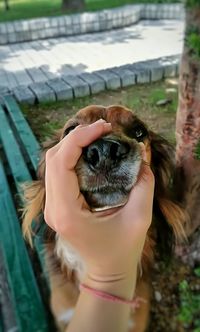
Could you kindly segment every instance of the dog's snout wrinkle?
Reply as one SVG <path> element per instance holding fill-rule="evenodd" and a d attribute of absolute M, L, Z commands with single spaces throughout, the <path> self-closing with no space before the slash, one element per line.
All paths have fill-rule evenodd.
<path fill-rule="evenodd" d="M 93 171 L 102 170 L 102 172 L 105 168 L 107 170 L 111 169 L 119 164 L 121 160 L 125 158 L 129 152 L 130 148 L 128 144 L 124 142 L 121 142 L 109 139 L 99 139 L 84 149 L 83 153 L 84 159 L 88 164 L 88 165 Z"/>

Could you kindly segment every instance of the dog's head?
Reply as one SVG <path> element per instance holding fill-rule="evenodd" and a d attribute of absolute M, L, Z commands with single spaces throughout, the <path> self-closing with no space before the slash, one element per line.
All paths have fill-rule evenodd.
<path fill-rule="evenodd" d="M 147 158 L 155 176 L 155 188 L 153 214 L 153 220 L 151 236 L 155 242 L 160 244 L 164 252 L 169 251 L 172 241 L 173 233 L 179 240 L 183 235 L 183 224 L 185 217 L 183 210 L 174 202 L 171 196 L 172 191 L 173 165 L 174 158 L 173 149 L 169 143 L 163 138 L 149 130 L 145 124 L 131 111 L 124 107 L 120 106 L 111 106 L 107 107 L 92 105 L 81 110 L 72 118 L 68 121 L 57 137 L 46 146 L 46 150 L 56 144 L 73 130 L 76 126 L 81 125 L 91 124 L 99 119 L 103 119 L 112 124 L 112 133 L 98 139 L 84 149 L 80 158 L 76 166 L 76 170 L 81 190 L 89 206 L 94 210 L 102 209 L 112 206 L 118 206 L 126 203 L 130 190 L 136 182 L 141 166 L 142 160 L 140 142 L 144 143 L 147 154 Z M 41 162 L 39 168 L 39 180 L 29 187 L 26 192 L 27 207 L 25 207 L 25 217 L 23 225 L 25 235 L 30 238 L 30 227 L 32 220 L 42 212 L 44 208 L 45 198 L 45 187 L 44 183 L 45 169 L 45 156 Z"/>
<path fill-rule="evenodd" d="M 90 106 L 79 111 L 75 117 L 67 122 L 62 133 L 62 138 L 78 125 L 90 124 L 101 118 L 112 124 L 112 131 L 110 134 L 100 138 L 85 148 L 76 166 L 76 171 L 79 181 L 80 189 L 92 210 L 104 209 L 109 207 L 122 205 L 126 203 L 130 190 L 135 183 L 141 166 L 141 149 L 138 142 L 144 142 L 148 153 L 149 160 L 151 159 L 150 152 L 150 135 L 144 123 L 140 120 L 131 112 L 123 107 L 117 106 L 112 106 L 107 108 L 100 106 Z"/>

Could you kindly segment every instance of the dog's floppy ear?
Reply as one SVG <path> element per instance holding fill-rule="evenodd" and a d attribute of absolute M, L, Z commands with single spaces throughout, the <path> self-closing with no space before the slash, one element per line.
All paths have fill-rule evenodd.
<path fill-rule="evenodd" d="M 175 201 L 175 197 L 173 197 L 173 180 L 175 165 L 174 148 L 166 139 L 150 131 L 149 136 L 151 144 L 151 165 L 155 178 L 155 190 L 153 210 L 153 220 L 156 230 L 156 242 L 158 245 L 158 252 L 164 257 L 168 257 L 172 250 L 174 242 L 185 239 L 184 224 L 186 221 L 186 213 Z"/>
<path fill-rule="evenodd" d="M 60 141 L 60 132 L 58 132 L 53 139 L 48 141 L 44 144 L 44 148 L 40 162 L 38 168 L 37 176 L 37 180 L 30 183 L 25 183 L 22 187 L 24 195 L 24 204 L 22 218 L 23 219 L 22 224 L 22 228 L 24 236 L 28 241 L 32 246 L 32 234 L 33 236 L 32 228 L 32 224 L 33 220 L 38 224 L 43 221 L 40 217 L 42 212 L 44 211 L 45 197 L 45 159 L 46 151 L 55 145 Z"/>

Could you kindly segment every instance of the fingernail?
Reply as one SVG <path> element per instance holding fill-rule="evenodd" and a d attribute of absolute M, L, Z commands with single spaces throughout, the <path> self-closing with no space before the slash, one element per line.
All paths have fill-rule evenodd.
<path fill-rule="evenodd" d="M 142 156 L 142 158 L 145 162 L 147 158 L 147 156 L 145 146 L 143 142 L 140 142 L 139 144 L 141 148 Z"/>
<path fill-rule="evenodd" d="M 143 142 L 139 142 L 139 146 L 140 145 L 143 150 L 145 146 Z"/>
<path fill-rule="evenodd" d="M 104 123 L 104 125 L 103 125 L 105 129 L 112 129 L 112 127 L 111 123 Z"/>
<path fill-rule="evenodd" d="M 105 120 L 101 118 L 102 119 L 100 119 L 89 125 L 90 126 L 88 127 L 93 126 L 100 123 L 106 123 L 106 121 Z"/>
<path fill-rule="evenodd" d="M 142 155 L 143 155 L 145 150 L 145 146 L 143 142 L 139 142 L 140 147 Z"/>
<path fill-rule="evenodd" d="M 101 118 L 101 119 L 98 120 L 94 123 L 102 123 L 107 122 L 105 120 Z"/>

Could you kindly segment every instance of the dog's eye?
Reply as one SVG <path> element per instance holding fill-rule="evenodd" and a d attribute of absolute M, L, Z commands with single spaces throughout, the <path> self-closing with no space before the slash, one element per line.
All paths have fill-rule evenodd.
<path fill-rule="evenodd" d="M 142 122 L 138 121 L 133 121 L 135 122 L 131 123 L 124 129 L 125 133 L 127 136 L 136 140 L 139 142 L 144 140 L 147 136 L 148 138 L 148 131 L 144 124 Z"/>
<path fill-rule="evenodd" d="M 138 128 L 135 132 L 135 136 L 138 138 L 140 138 L 143 134 L 143 132 L 141 128 Z"/>
<path fill-rule="evenodd" d="M 138 125 L 134 128 L 133 132 L 134 130 L 134 134 L 133 135 L 136 140 L 141 141 L 148 135 L 147 129 L 142 125 Z"/>
<path fill-rule="evenodd" d="M 139 127 L 135 130 L 135 134 L 136 138 L 140 139 L 143 135 L 144 133 L 141 127 Z"/>
<path fill-rule="evenodd" d="M 64 136 L 65 137 L 67 135 L 74 129 L 76 128 L 78 124 L 73 124 L 75 125 L 72 125 L 69 127 L 65 129 L 63 137 Z"/>

